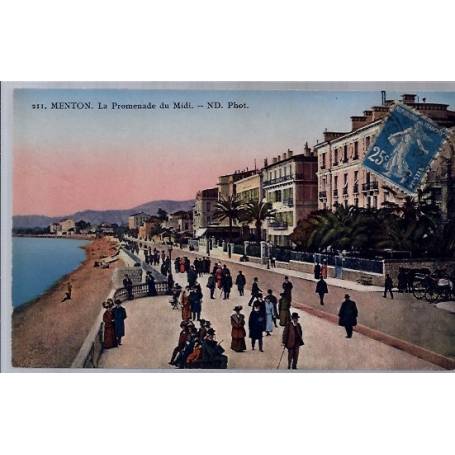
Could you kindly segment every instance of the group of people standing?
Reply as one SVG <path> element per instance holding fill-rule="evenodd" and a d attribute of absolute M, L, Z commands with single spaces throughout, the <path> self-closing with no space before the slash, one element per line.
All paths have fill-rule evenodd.
<path fill-rule="evenodd" d="M 103 323 L 104 327 L 103 334 L 103 348 L 107 349 L 120 346 L 122 344 L 121 341 L 125 334 L 125 319 L 128 317 L 125 309 L 122 305 L 120 300 L 115 300 L 115 305 L 113 299 L 107 299 L 102 305 L 105 310 L 103 317 Z"/>

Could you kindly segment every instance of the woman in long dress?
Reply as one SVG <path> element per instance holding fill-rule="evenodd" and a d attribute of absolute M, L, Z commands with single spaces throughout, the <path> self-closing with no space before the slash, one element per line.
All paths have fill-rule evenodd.
<path fill-rule="evenodd" d="M 274 307 L 273 302 L 266 298 L 265 301 L 266 322 L 266 327 L 265 332 L 266 330 L 266 336 L 270 336 L 273 329 Z"/>
<path fill-rule="evenodd" d="M 181 295 L 182 315 L 182 320 L 187 321 L 191 319 L 191 307 L 189 299 L 189 287 L 187 286 Z"/>
<path fill-rule="evenodd" d="M 103 303 L 103 306 L 106 310 L 103 315 L 104 328 L 103 347 L 105 349 L 109 349 L 115 347 L 117 347 L 117 343 L 115 333 L 114 316 L 112 310 L 113 304 L 108 301 Z"/>
<path fill-rule="evenodd" d="M 218 289 L 221 289 L 222 287 L 222 268 L 218 266 L 218 267 L 216 270 L 215 276 Z"/>
<path fill-rule="evenodd" d="M 244 326 L 245 326 L 245 319 L 244 315 L 240 313 L 243 307 L 238 305 L 234 308 L 234 312 L 231 316 L 231 323 L 232 329 L 231 334 L 232 338 L 231 345 L 231 349 L 237 352 L 242 352 L 246 350 L 246 345 L 245 341 L 246 333 Z"/>

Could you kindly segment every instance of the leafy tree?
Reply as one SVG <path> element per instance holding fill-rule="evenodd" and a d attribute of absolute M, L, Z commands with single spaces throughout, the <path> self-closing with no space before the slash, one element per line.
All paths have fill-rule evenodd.
<path fill-rule="evenodd" d="M 167 220 L 168 212 L 161 208 L 158 208 L 157 212 L 157 216 L 160 220 L 164 221 Z"/>
<path fill-rule="evenodd" d="M 243 207 L 242 214 L 239 216 L 243 219 L 249 222 L 254 222 L 256 231 L 256 240 L 259 241 L 261 240 L 262 223 L 266 220 L 275 218 L 275 209 L 273 209 L 271 203 L 267 202 L 257 201 L 256 200 L 248 203 Z"/>
<path fill-rule="evenodd" d="M 215 205 L 215 209 L 213 215 L 214 219 L 221 221 L 227 219 L 229 223 L 229 241 L 233 240 L 232 239 L 232 233 L 233 223 L 238 220 L 241 215 L 243 211 L 243 207 L 241 202 L 237 195 L 232 195 L 228 196 L 223 196 L 219 199 Z"/>

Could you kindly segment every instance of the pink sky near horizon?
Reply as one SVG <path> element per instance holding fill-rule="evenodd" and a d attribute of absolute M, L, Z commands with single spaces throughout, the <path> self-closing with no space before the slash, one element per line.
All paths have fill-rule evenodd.
<path fill-rule="evenodd" d="M 14 214 L 42 214 L 52 216 L 59 216 L 86 209 L 100 210 L 115 209 L 127 209 L 149 201 L 162 199 L 181 200 L 193 199 L 198 189 L 216 186 L 217 176 L 226 173 L 226 169 L 233 169 L 232 153 L 216 153 L 217 158 L 207 163 L 207 153 L 164 153 L 159 150 L 151 150 L 147 153 L 142 149 L 115 150 L 98 150 L 85 153 L 83 159 L 72 149 L 43 149 L 24 146 L 16 149 L 13 170 L 14 187 L 13 200 Z M 38 207 L 35 201 L 40 201 Z M 179 156 L 178 162 L 174 157 Z"/>

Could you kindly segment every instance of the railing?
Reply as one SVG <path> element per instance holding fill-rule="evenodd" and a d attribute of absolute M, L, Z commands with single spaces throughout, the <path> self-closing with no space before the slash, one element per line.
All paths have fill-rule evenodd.
<path fill-rule="evenodd" d="M 148 294 L 148 286 L 145 282 L 140 284 L 133 285 L 132 290 L 134 298 L 146 297 Z M 158 295 L 167 295 L 169 291 L 167 280 L 166 282 L 160 281 L 162 282 L 155 282 L 155 287 Z M 114 293 L 114 301 L 117 300 L 124 301 L 128 300 L 128 292 L 126 288 L 118 288 Z"/>
<path fill-rule="evenodd" d="M 383 274 L 384 268 L 384 261 L 364 259 L 362 258 L 343 257 L 342 264 L 343 268 L 345 268 L 362 271 Z"/>
<path fill-rule="evenodd" d="M 287 198 L 289 199 L 285 199 L 282 201 L 283 205 L 285 205 L 289 207 L 293 207 L 294 205 L 294 199 L 292 198 Z"/>
<path fill-rule="evenodd" d="M 233 253 L 235 254 L 239 254 L 243 255 L 244 253 L 244 245 L 242 244 L 234 244 Z"/>
<path fill-rule="evenodd" d="M 91 345 L 90 350 L 82 365 L 83 368 L 97 368 L 98 366 L 99 360 L 103 351 L 104 333 L 104 326 L 102 322 L 99 327 L 95 337 Z"/>
<path fill-rule="evenodd" d="M 327 191 L 320 191 L 319 194 L 319 198 L 326 198 L 327 196 Z"/>
<path fill-rule="evenodd" d="M 269 186 L 280 183 L 295 180 L 304 180 L 305 178 L 304 174 L 300 173 L 295 173 L 297 174 L 291 174 L 283 176 L 268 180 L 264 180 L 263 182 L 263 186 Z"/>
<path fill-rule="evenodd" d="M 261 257 L 261 248 L 259 244 L 249 243 L 247 247 L 247 256 L 257 257 Z"/>

